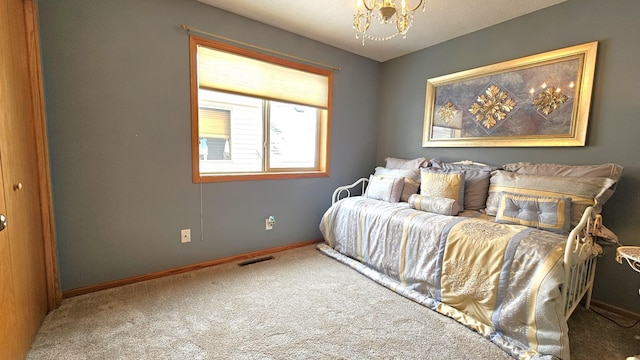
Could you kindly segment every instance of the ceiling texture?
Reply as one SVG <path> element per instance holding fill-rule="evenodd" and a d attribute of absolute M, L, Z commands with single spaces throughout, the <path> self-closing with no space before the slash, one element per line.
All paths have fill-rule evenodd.
<path fill-rule="evenodd" d="M 414 22 L 405 39 L 399 36 L 387 41 L 381 42 L 366 40 L 363 47 L 362 39 L 356 39 L 356 32 L 353 28 L 353 17 L 356 11 L 356 0 L 196 0 L 203 3 L 309 38 L 368 58 L 382 62 L 512 19 L 568 0 L 426 0 L 426 11 L 417 10 L 414 15 Z M 383 36 L 392 34 L 395 28 L 392 24 L 381 25 L 373 18 L 369 34 Z M 407 0 L 408 6 L 415 6 L 419 0 Z"/>

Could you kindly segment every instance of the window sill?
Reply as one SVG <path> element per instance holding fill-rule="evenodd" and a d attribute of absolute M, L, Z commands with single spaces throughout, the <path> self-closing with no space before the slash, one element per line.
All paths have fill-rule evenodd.
<path fill-rule="evenodd" d="M 193 179 L 193 183 L 220 182 L 243 181 L 268 180 L 289 179 L 310 178 L 329 177 L 329 171 L 302 171 L 300 172 L 283 172 L 261 173 L 241 173 L 219 174 L 194 174 Z"/>

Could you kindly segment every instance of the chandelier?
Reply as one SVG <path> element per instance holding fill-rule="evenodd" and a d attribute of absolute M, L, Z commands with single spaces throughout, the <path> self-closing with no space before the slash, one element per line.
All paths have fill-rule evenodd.
<path fill-rule="evenodd" d="M 357 12 L 354 16 L 353 28 L 356 29 L 356 38 L 362 38 L 362 43 L 364 47 L 365 38 L 374 41 L 383 41 L 391 39 L 401 34 L 405 38 L 408 31 L 411 27 L 413 23 L 413 14 L 418 8 L 422 7 L 422 11 L 425 12 L 425 1 L 421 0 L 413 7 L 407 7 L 407 0 L 401 0 L 401 6 L 398 7 L 395 0 L 356 0 L 357 4 Z M 376 36 L 372 35 L 367 32 L 371 23 L 371 18 L 379 20 L 380 24 L 387 24 L 394 23 L 396 32 L 387 36 Z"/>

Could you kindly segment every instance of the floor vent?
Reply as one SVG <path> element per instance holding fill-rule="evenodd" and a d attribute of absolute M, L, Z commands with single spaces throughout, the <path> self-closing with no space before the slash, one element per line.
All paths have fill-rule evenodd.
<path fill-rule="evenodd" d="M 264 257 L 261 257 L 248 260 L 238 263 L 238 266 L 245 266 L 257 263 L 274 259 L 274 257 L 272 256 L 268 256 Z"/>

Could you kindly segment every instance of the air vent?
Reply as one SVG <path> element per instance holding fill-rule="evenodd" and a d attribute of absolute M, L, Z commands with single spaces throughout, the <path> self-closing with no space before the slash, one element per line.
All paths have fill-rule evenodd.
<path fill-rule="evenodd" d="M 272 256 L 268 256 L 264 257 L 261 257 L 248 260 L 238 263 L 238 266 L 245 266 L 257 263 L 274 259 L 274 257 Z"/>

